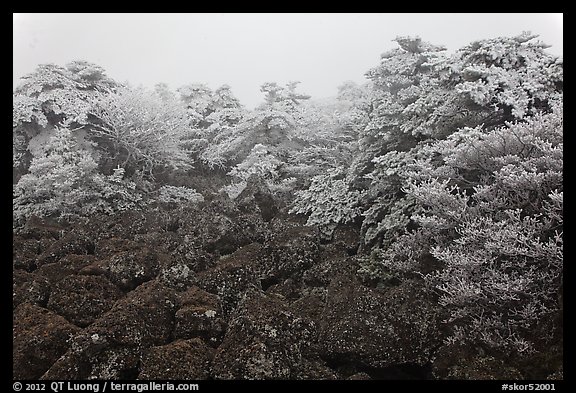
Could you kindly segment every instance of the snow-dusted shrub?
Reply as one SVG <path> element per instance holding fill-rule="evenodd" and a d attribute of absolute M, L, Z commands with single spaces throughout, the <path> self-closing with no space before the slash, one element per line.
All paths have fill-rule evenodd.
<path fill-rule="evenodd" d="M 214 138 L 209 146 L 202 153 L 200 157 L 203 162 L 211 168 L 222 168 L 229 169 L 246 159 L 254 147 L 259 144 L 269 147 L 279 146 L 288 139 L 288 133 L 296 127 L 296 121 L 290 113 L 266 107 L 252 112 L 243 117 L 242 119 L 236 126 L 224 128 Z"/>
<path fill-rule="evenodd" d="M 26 153 L 30 139 L 37 135 L 47 128 L 59 126 L 75 128 L 87 124 L 91 100 L 98 95 L 115 90 L 119 85 L 114 81 L 106 76 L 102 68 L 94 64 L 83 61 L 74 61 L 63 67 L 52 64 L 40 64 L 35 71 L 23 77 L 23 81 L 16 87 L 13 96 L 13 168 L 27 169 L 29 163 L 22 160 Z"/>
<path fill-rule="evenodd" d="M 183 204 L 184 203 L 196 203 L 204 201 L 203 196 L 195 190 L 187 187 L 183 187 L 166 185 L 161 187 L 158 191 L 158 196 L 156 199 L 158 202 L 167 203 Z"/>
<path fill-rule="evenodd" d="M 58 128 L 45 147 L 43 154 L 38 154 L 32 161 L 28 174 L 24 175 L 13 188 L 13 212 L 14 226 L 18 227 L 28 218 L 33 215 L 41 217 L 49 216 L 70 219 L 90 216 L 97 213 L 112 214 L 119 211 L 137 208 L 142 205 L 142 199 L 133 182 L 123 179 L 123 168 L 118 168 L 110 177 L 97 173 L 97 165 L 89 152 L 78 147 L 69 129 Z"/>
<path fill-rule="evenodd" d="M 119 165 L 128 169 L 140 176 L 153 176 L 153 170 L 160 167 L 176 168 L 190 168 L 191 160 L 182 144 L 182 139 L 191 132 L 188 118 L 184 106 L 175 100 L 167 100 L 158 95 L 141 88 L 123 88 L 112 94 L 101 95 L 92 101 L 90 113 L 96 119 L 92 135 L 98 140 L 99 144 L 106 152 L 113 166 Z"/>
<path fill-rule="evenodd" d="M 417 161 L 437 141 L 448 140 L 452 147 L 459 143 L 459 139 L 476 132 L 482 134 L 503 126 L 509 121 L 521 120 L 540 112 L 546 113 L 561 102 L 563 70 L 562 60 L 545 52 L 545 45 L 534 41 L 535 35 L 525 33 L 515 37 L 502 37 L 474 42 L 464 47 L 451 56 L 445 55 L 441 47 L 426 43 L 418 38 L 400 37 L 396 39 L 399 48 L 384 53 L 380 64 L 366 74 L 373 84 L 371 107 L 367 114 L 369 120 L 360 131 L 359 150 L 350 168 L 357 175 L 352 178 L 354 186 L 367 189 L 365 218 L 362 229 L 365 245 L 369 247 L 388 247 L 393 240 L 402 233 L 402 228 L 413 224 L 410 217 L 417 207 L 403 190 L 407 183 L 407 170 L 412 167 L 419 171 Z M 439 152 L 429 151 L 438 160 L 443 158 Z M 456 132 L 467 127 L 475 130 L 468 133 Z M 368 185 L 362 184 L 365 179 L 370 180 Z"/>
<path fill-rule="evenodd" d="M 255 176 L 265 181 L 269 187 L 275 185 L 279 180 L 279 174 L 278 170 L 282 163 L 271 153 L 267 147 L 261 144 L 256 144 L 246 159 L 234 167 L 227 175 L 234 177 L 233 183 L 227 186 L 223 187 L 222 191 L 226 192 L 231 199 L 235 199 L 245 188 L 250 177 Z"/>
<path fill-rule="evenodd" d="M 527 32 L 514 37 L 502 37 L 474 42 L 460 49 L 455 55 L 457 70 L 461 78 L 455 89 L 458 93 L 469 97 L 475 104 L 487 107 L 492 107 L 496 110 L 503 110 L 506 116 L 512 119 L 519 119 L 550 108 L 549 102 L 561 88 L 563 81 L 563 61 L 543 51 L 549 46 L 539 41 L 534 41 L 538 36 Z"/>
<path fill-rule="evenodd" d="M 229 175 L 245 181 L 253 175 L 269 181 L 273 181 L 279 178 L 278 168 L 282 163 L 270 153 L 268 148 L 261 144 L 256 144 L 252 149 L 249 155 L 241 163 L 237 165 L 228 173 Z"/>
<path fill-rule="evenodd" d="M 348 223 L 354 221 L 361 213 L 362 208 L 360 203 L 363 193 L 357 190 L 350 189 L 347 179 L 340 169 L 329 170 L 326 175 L 318 175 L 312 178 L 311 186 L 307 189 L 296 192 L 296 197 L 289 212 L 295 214 L 309 214 L 306 225 L 318 225 L 326 229 L 329 235 L 339 223 Z"/>
<path fill-rule="evenodd" d="M 407 184 L 404 190 L 422 208 L 410 218 L 419 226 L 401 236 L 389 249 L 381 251 L 380 260 L 385 271 L 422 272 L 421 262 L 427 253 L 435 262 L 436 268 L 423 273 L 424 279 L 439 296 L 439 301 L 451 315 L 447 322 L 452 331 L 449 341 L 482 343 L 492 348 L 522 353 L 532 350 L 536 341 L 544 342 L 557 333 L 549 330 L 549 336 L 534 337 L 532 333 L 553 317 L 560 307 L 558 301 L 563 269 L 563 126 L 562 109 L 557 107 L 554 113 L 536 115 L 532 118 L 487 132 L 480 127 L 460 130 L 447 139 L 428 145 L 412 168 L 406 172 Z"/>
<path fill-rule="evenodd" d="M 15 126 L 21 123 L 30 123 L 35 122 L 44 127 L 49 123 L 57 125 L 64 121 L 82 124 L 86 123 L 90 100 L 98 94 L 111 91 L 118 87 L 117 83 L 106 76 L 103 68 L 85 61 L 74 61 L 63 67 L 52 64 L 42 64 L 32 73 L 23 77 L 23 82 L 16 87 L 14 94 L 13 122 Z"/>

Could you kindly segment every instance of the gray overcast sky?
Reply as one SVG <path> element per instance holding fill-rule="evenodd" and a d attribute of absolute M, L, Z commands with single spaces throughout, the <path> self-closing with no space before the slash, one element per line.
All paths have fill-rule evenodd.
<path fill-rule="evenodd" d="M 51 63 L 64 65 L 73 60 L 86 60 L 102 66 L 110 77 L 118 81 L 151 87 L 158 82 L 165 82 L 173 89 L 188 83 L 202 82 L 214 89 L 226 83 L 246 107 L 251 109 L 264 99 L 258 87 L 268 81 L 283 84 L 292 80 L 301 80 L 300 91 L 318 98 L 336 95 L 338 85 L 349 79 L 363 84 L 365 71 L 379 64 L 380 54 L 397 46 L 392 40 L 399 35 L 420 36 L 423 40 L 443 45 L 451 52 L 475 40 L 516 35 L 528 30 L 539 35 L 540 40 L 553 46 L 547 50 L 554 55 L 563 55 L 563 14 L 508 13 L 504 14 L 424 14 L 330 13 L 262 14 L 13 14 L 13 89 L 19 82 L 19 78 L 33 71 L 38 64 Z"/>

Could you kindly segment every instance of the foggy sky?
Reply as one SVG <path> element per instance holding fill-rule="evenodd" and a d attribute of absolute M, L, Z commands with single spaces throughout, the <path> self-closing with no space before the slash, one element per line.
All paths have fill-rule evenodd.
<path fill-rule="evenodd" d="M 563 14 L 358 14 L 315 14 L 13 14 L 13 88 L 20 82 L 19 78 L 33 71 L 38 64 L 52 63 L 63 66 L 73 60 L 86 60 L 102 66 L 110 77 L 118 81 L 151 87 L 160 82 L 167 83 L 173 90 L 187 83 L 204 83 L 214 90 L 222 84 L 230 85 L 234 94 L 249 110 L 263 101 L 263 95 L 259 90 L 261 83 L 300 81 L 299 91 L 320 98 L 336 95 L 338 85 L 346 81 L 365 82 L 364 73 L 379 64 L 380 54 L 397 46 L 393 39 L 402 35 L 420 36 L 425 41 L 446 46 L 450 53 L 475 40 L 506 36 L 515 36 L 526 30 L 538 35 L 540 40 L 552 46 L 547 52 L 557 55 L 563 55 Z"/>

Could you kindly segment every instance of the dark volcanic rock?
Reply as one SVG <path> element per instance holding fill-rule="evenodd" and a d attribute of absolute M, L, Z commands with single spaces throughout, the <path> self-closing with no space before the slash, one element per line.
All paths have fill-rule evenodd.
<path fill-rule="evenodd" d="M 188 261 L 180 259 L 172 259 L 161 267 L 158 277 L 160 282 L 168 287 L 180 290 L 184 289 L 192 285 L 195 273 L 192 269 L 192 263 L 187 263 Z"/>
<path fill-rule="evenodd" d="M 254 242 L 260 242 L 264 239 L 267 227 L 266 222 L 257 214 L 240 212 L 228 198 L 224 197 L 207 202 L 189 211 L 184 212 L 177 218 L 178 222 L 176 232 L 184 241 L 188 247 L 201 248 L 208 253 L 218 255 L 225 255 L 230 254 L 239 248 Z"/>
<path fill-rule="evenodd" d="M 279 211 L 271 191 L 265 181 L 260 176 L 253 175 L 247 180 L 247 184 L 245 188 L 238 196 L 235 200 L 240 210 L 244 212 L 255 213 L 260 215 L 264 221 L 269 221 L 277 215 Z"/>
<path fill-rule="evenodd" d="M 69 254 L 86 255 L 94 254 L 95 245 L 91 235 L 83 231 L 70 231 L 61 238 L 55 241 L 37 257 L 37 266 L 39 267 L 45 264 L 57 262 L 63 257 Z"/>
<path fill-rule="evenodd" d="M 306 286 L 311 287 L 322 287 L 327 288 L 336 277 L 343 276 L 354 276 L 358 268 L 358 264 L 354 258 L 344 256 L 340 253 L 333 255 L 331 251 L 323 250 L 322 254 L 323 256 L 321 261 L 303 273 L 303 281 Z"/>
<path fill-rule="evenodd" d="M 73 380 L 86 379 L 88 376 L 92 367 L 89 361 L 80 353 L 74 351 L 68 350 L 65 354 L 50 366 L 50 368 L 38 379 L 43 380 Z"/>
<path fill-rule="evenodd" d="M 18 230 L 18 235 L 25 239 L 33 239 L 38 240 L 43 239 L 58 240 L 65 232 L 65 227 L 62 225 L 48 218 L 40 218 L 36 216 L 31 216 L 24 225 L 24 227 Z"/>
<path fill-rule="evenodd" d="M 197 275 L 195 284 L 206 291 L 218 295 L 220 300 L 223 313 L 225 317 L 229 315 L 243 295 L 250 288 L 260 288 L 260 282 L 255 269 L 262 246 L 257 243 L 253 243 L 238 250 L 232 254 L 221 257 L 217 265 L 213 268 Z"/>
<path fill-rule="evenodd" d="M 138 367 L 142 353 L 146 348 L 165 344 L 170 340 L 174 325 L 174 314 L 177 302 L 176 293 L 155 281 L 143 284 L 116 302 L 112 308 L 92 324 L 74 337 L 70 349 L 44 374 L 43 379 L 134 379 L 138 374 Z"/>
<path fill-rule="evenodd" d="M 120 252 L 126 251 L 131 252 L 138 252 L 143 246 L 143 244 L 132 240 L 121 238 L 113 237 L 99 240 L 95 246 L 95 255 L 100 259 L 108 258 Z"/>
<path fill-rule="evenodd" d="M 276 281 L 277 280 L 261 280 L 262 287 L 266 289 L 266 293 L 278 295 L 286 299 L 291 300 L 298 299 L 301 295 L 301 283 L 299 279 L 288 278 L 284 280 L 280 279 L 281 281 L 280 283 L 267 286 Z"/>
<path fill-rule="evenodd" d="M 15 235 L 13 237 L 13 269 L 22 269 L 30 272 L 36 269 L 36 260 L 42 249 L 41 241 L 34 239 L 26 239 L 21 236 Z"/>
<path fill-rule="evenodd" d="M 123 251 L 115 254 L 106 259 L 96 262 L 94 266 L 104 271 L 109 280 L 122 289 L 128 291 L 133 289 L 143 283 L 152 280 L 160 273 L 161 259 L 167 259 L 165 255 L 158 254 L 147 247 L 143 247 L 135 251 Z"/>
<path fill-rule="evenodd" d="M 140 351 L 132 347 L 105 347 L 103 343 L 101 348 L 96 345 L 103 339 L 97 335 L 92 335 L 94 350 L 88 354 L 79 350 L 77 346 L 73 347 L 54 363 L 50 369 L 42 375 L 41 380 L 75 380 L 98 379 L 118 380 L 127 379 L 131 380 L 136 379 L 138 372 L 138 367 L 141 357 Z"/>
<path fill-rule="evenodd" d="M 148 380 L 203 380 L 208 379 L 210 375 L 210 366 L 215 350 L 206 345 L 201 339 L 192 339 L 190 340 L 178 340 L 166 345 L 153 347 L 149 349 L 143 357 L 141 371 L 138 378 Z"/>
<path fill-rule="evenodd" d="M 327 290 L 322 288 L 313 288 L 306 291 L 309 292 L 305 294 L 298 299 L 291 303 L 290 308 L 296 313 L 313 321 L 319 325 L 323 314 L 326 301 Z"/>
<path fill-rule="evenodd" d="M 295 367 L 291 376 L 291 379 L 302 380 L 334 380 L 339 379 L 339 376 L 322 361 L 320 360 L 313 360 L 303 359 L 303 361 Z"/>
<path fill-rule="evenodd" d="M 536 350 L 519 355 L 502 349 L 488 348 L 484 345 L 477 345 L 470 343 L 447 343 L 440 347 L 432 364 L 432 371 L 435 378 L 442 379 L 513 380 L 525 379 L 534 380 L 554 379 L 562 376 L 563 364 L 563 347 L 550 343 L 548 348 Z"/>
<path fill-rule="evenodd" d="M 14 308 L 22 303 L 29 303 L 41 306 L 46 306 L 51 290 L 49 281 L 44 277 L 21 270 L 15 270 L 13 273 L 13 306 Z"/>
<path fill-rule="evenodd" d="M 433 375 L 439 379 L 478 380 L 519 380 L 524 378 L 519 371 L 510 365 L 505 364 L 503 361 L 483 353 L 473 346 L 469 345 L 464 345 L 446 344 L 440 348 L 432 364 Z"/>
<path fill-rule="evenodd" d="M 285 303 L 275 296 L 271 296 L 257 290 L 253 290 L 248 292 L 234 313 L 229 323 L 222 345 L 218 349 L 213 364 L 213 376 L 217 379 L 290 379 L 298 375 L 303 366 L 305 356 L 309 353 L 316 334 L 316 328 L 313 322 L 306 320 L 291 313 Z"/>
<path fill-rule="evenodd" d="M 347 378 L 347 380 L 369 380 L 373 379 L 366 373 L 364 372 L 361 372 L 354 374 Z"/>
<path fill-rule="evenodd" d="M 96 334 L 105 337 L 108 341 L 117 345 L 135 346 L 141 348 L 146 346 L 163 344 L 168 340 L 173 329 L 174 314 L 177 302 L 177 298 L 174 291 L 155 281 L 151 281 L 140 286 L 115 303 L 111 310 L 105 314 L 84 331 L 88 335 Z"/>
<path fill-rule="evenodd" d="M 77 273 L 83 268 L 97 261 L 94 255 L 82 255 L 70 254 L 61 258 L 58 262 L 42 265 L 35 273 L 46 278 L 52 286 L 64 278 Z"/>
<path fill-rule="evenodd" d="M 13 312 L 13 379 L 19 380 L 28 379 L 37 379 L 63 354 L 67 351 L 69 339 L 75 335 L 80 329 L 66 321 L 63 317 L 57 315 L 46 309 L 30 304 L 22 304 Z"/>
<path fill-rule="evenodd" d="M 201 233 L 205 250 L 210 253 L 221 255 L 229 254 L 241 247 L 249 244 L 261 238 L 259 228 L 263 227 L 260 220 L 254 215 L 251 220 L 240 220 L 236 221 L 229 217 L 221 214 L 217 214 L 209 218 L 209 221 L 202 223 L 204 229 Z"/>
<path fill-rule="evenodd" d="M 178 339 L 185 339 L 199 337 L 212 346 L 217 346 L 221 343 L 224 332 L 226 328 L 226 323 L 222 317 L 222 313 L 219 300 L 217 296 L 209 293 L 197 287 L 191 287 L 185 293 L 181 295 L 181 308 L 176 312 L 175 319 L 176 325 L 174 333 L 174 337 Z"/>
<path fill-rule="evenodd" d="M 221 309 L 220 300 L 218 296 L 212 293 L 210 293 L 196 286 L 192 286 L 185 291 L 178 294 L 179 303 L 180 307 L 190 306 L 194 306 L 203 307 L 207 309 L 214 310 L 219 313 L 221 313 Z"/>
<path fill-rule="evenodd" d="M 319 259 L 320 251 L 316 236 L 316 231 L 309 227 L 296 227 L 294 228 L 289 228 L 282 233 L 276 234 L 267 241 L 260 253 L 259 262 L 256 267 L 264 290 L 270 286 L 281 282 L 289 278 L 296 278 L 301 277 L 303 272 L 312 266 Z"/>
<path fill-rule="evenodd" d="M 338 225 L 333 234 L 332 245 L 340 248 L 346 251 L 348 255 L 355 255 L 359 248 L 361 240 L 360 233 L 360 229 L 356 227 L 349 225 Z"/>
<path fill-rule="evenodd" d="M 419 282 L 407 281 L 398 286 L 380 290 L 373 289 L 362 286 L 355 277 L 347 275 L 335 278 L 329 286 L 325 309 L 322 316 L 320 342 L 322 349 L 322 358 L 337 362 L 354 362 L 371 367 L 384 367 L 408 363 L 416 365 L 423 365 L 428 363 L 442 339 L 439 328 L 439 309 L 424 290 Z"/>
<path fill-rule="evenodd" d="M 159 275 L 159 280 L 165 285 L 175 289 L 182 290 L 191 286 L 195 281 L 195 277 L 198 272 L 204 271 L 216 264 L 215 258 L 202 250 L 197 249 L 188 251 L 185 255 L 171 254 L 172 258 L 166 263 L 162 265 Z"/>
<path fill-rule="evenodd" d="M 53 289 L 47 307 L 51 310 L 64 317 L 69 321 L 81 327 L 85 327 L 93 322 L 105 312 L 109 310 L 115 302 L 124 294 L 104 276 L 91 276 L 77 275 L 67 277 L 58 282 Z"/>

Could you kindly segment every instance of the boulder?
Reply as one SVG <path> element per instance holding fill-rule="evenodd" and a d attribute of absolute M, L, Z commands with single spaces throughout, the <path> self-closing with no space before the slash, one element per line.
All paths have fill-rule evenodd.
<path fill-rule="evenodd" d="M 358 264 L 355 258 L 345 256 L 340 253 L 336 255 L 331 255 L 327 256 L 325 250 L 323 250 L 321 260 L 305 272 L 303 274 L 303 281 L 304 285 L 311 288 L 318 287 L 327 288 L 334 279 L 338 277 L 349 276 L 354 276 L 358 269 Z"/>
<path fill-rule="evenodd" d="M 432 300 L 420 282 L 412 281 L 404 281 L 401 285 L 380 290 L 362 286 L 354 276 L 344 275 L 333 279 L 328 289 L 325 307 L 320 324 L 321 329 L 320 333 L 321 357 L 336 363 L 354 363 L 368 367 L 381 368 L 402 364 L 423 365 L 429 363 L 442 340 L 440 332 L 440 309 Z"/>
<path fill-rule="evenodd" d="M 309 319 L 315 322 L 319 326 L 324 310 L 326 303 L 327 290 L 322 288 L 312 288 L 306 290 L 306 293 L 296 300 L 291 303 L 290 308 L 296 314 Z"/>
<path fill-rule="evenodd" d="M 34 271 L 37 267 L 36 260 L 38 256 L 42 251 L 42 244 L 40 240 L 32 239 L 26 239 L 21 236 L 13 235 L 13 269 L 21 269 L 29 272 Z"/>
<path fill-rule="evenodd" d="M 205 341 L 208 345 L 216 347 L 221 343 L 224 332 L 226 328 L 226 323 L 223 318 L 220 303 L 218 297 L 194 286 L 190 288 L 180 296 L 180 302 L 181 306 L 175 316 L 175 325 L 174 337 L 178 339 L 187 339 L 199 337 Z"/>
<path fill-rule="evenodd" d="M 274 294 L 280 296 L 285 299 L 292 300 L 297 299 L 301 297 L 301 280 L 291 278 L 283 279 L 279 278 L 280 282 L 267 287 L 265 286 L 271 284 L 271 282 L 266 280 L 261 280 L 263 288 L 266 288 L 266 292 L 270 294 Z"/>
<path fill-rule="evenodd" d="M 54 313 L 39 306 L 27 303 L 23 303 L 14 310 L 13 317 L 13 380 L 36 380 L 57 361 L 69 348 L 69 340 L 81 330 Z"/>
<path fill-rule="evenodd" d="M 278 214 L 279 210 L 272 193 L 264 180 L 260 177 L 255 175 L 251 175 L 247 182 L 246 186 L 242 192 L 237 196 L 235 200 L 240 211 L 248 213 L 256 213 L 265 221 L 269 221 Z"/>
<path fill-rule="evenodd" d="M 146 351 L 142 359 L 141 371 L 137 379 L 152 380 L 204 380 L 210 378 L 210 367 L 214 354 L 215 350 L 207 345 L 201 340 L 197 338 L 188 340 L 178 340 L 163 346 L 155 346 Z"/>
<path fill-rule="evenodd" d="M 40 218 L 36 216 L 31 216 L 26 222 L 23 227 L 18 230 L 18 235 L 25 239 L 36 239 L 34 240 L 48 239 L 52 241 L 57 240 L 62 237 L 66 230 L 65 226 L 49 218 Z"/>
<path fill-rule="evenodd" d="M 44 379 L 135 379 L 138 374 L 138 367 L 143 351 L 149 347 L 163 345 L 170 341 L 174 325 L 174 314 L 178 299 L 175 291 L 167 288 L 154 280 L 143 284 L 116 302 L 111 309 L 73 338 L 70 348 L 43 376 Z"/>
<path fill-rule="evenodd" d="M 303 272 L 313 266 L 314 263 L 318 261 L 320 252 L 315 230 L 309 227 L 292 227 L 281 233 L 273 235 L 265 242 L 258 259 L 257 270 L 263 289 L 266 289 L 272 285 L 280 283 L 289 278 L 298 279 L 302 276 Z"/>
<path fill-rule="evenodd" d="M 199 273 L 196 277 L 194 284 L 206 291 L 217 295 L 220 300 L 223 314 L 225 318 L 232 312 L 246 291 L 251 288 L 260 288 L 260 281 L 256 272 L 256 267 L 262 247 L 259 243 L 254 243 L 239 249 L 232 254 L 221 257 L 215 267 L 206 271 Z"/>
<path fill-rule="evenodd" d="M 123 238 L 116 237 L 107 238 L 101 239 L 96 243 L 95 248 L 95 254 L 99 259 L 103 259 L 108 258 L 120 252 L 126 251 L 129 252 L 138 252 L 143 246 L 143 244 L 135 241 Z"/>
<path fill-rule="evenodd" d="M 159 274 L 162 261 L 164 261 L 169 258 L 163 254 L 159 254 L 147 247 L 143 247 L 134 251 L 121 251 L 116 253 L 105 259 L 96 262 L 80 271 L 80 273 L 92 272 L 101 272 L 105 274 L 111 282 L 120 288 L 125 291 L 129 291 L 144 283 L 153 279 Z"/>
<path fill-rule="evenodd" d="M 161 267 L 159 275 L 159 280 L 165 285 L 178 290 L 183 290 L 193 285 L 197 273 L 206 270 L 216 264 L 215 258 L 209 254 L 202 250 L 191 250 L 184 255 L 176 254 L 170 254 L 171 258 L 165 263 Z"/>
<path fill-rule="evenodd" d="M 84 255 L 90 255 L 94 254 L 95 245 L 91 234 L 84 231 L 70 231 L 62 237 L 55 241 L 39 255 L 36 262 L 38 267 L 39 267 L 45 264 L 57 262 L 63 257 L 69 254 Z"/>
<path fill-rule="evenodd" d="M 112 307 L 115 302 L 123 296 L 122 292 L 104 276 L 95 276 L 76 275 L 69 276 L 56 283 L 51 293 L 47 308 L 64 317 L 69 321 L 80 327 L 86 327 L 92 323 Z"/>
<path fill-rule="evenodd" d="M 60 259 L 58 262 L 45 264 L 40 267 L 36 272 L 39 276 L 45 277 L 51 285 L 54 285 L 64 278 L 77 273 L 83 268 L 94 263 L 97 258 L 93 255 L 86 255 L 68 254 Z"/>
<path fill-rule="evenodd" d="M 300 363 L 295 366 L 290 379 L 301 380 L 335 380 L 340 379 L 338 375 L 330 368 L 326 365 L 324 361 L 318 359 L 314 360 L 304 359 Z"/>
<path fill-rule="evenodd" d="M 361 243 L 360 228 L 356 227 L 352 225 L 338 225 L 334 231 L 332 238 L 331 245 L 335 246 L 345 251 L 349 255 L 355 255 L 357 252 Z"/>
<path fill-rule="evenodd" d="M 266 222 L 257 214 L 249 213 L 244 213 L 238 210 L 230 200 L 226 198 L 215 199 L 196 208 L 188 210 L 180 216 L 176 232 L 189 247 L 200 248 L 209 253 L 220 256 L 230 254 L 238 249 L 251 243 L 263 241 L 267 230 Z"/>
<path fill-rule="evenodd" d="M 363 372 L 358 372 L 345 379 L 350 380 L 370 380 L 372 379 L 367 373 Z"/>
<path fill-rule="evenodd" d="M 485 353 L 482 349 L 473 345 L 448 344 L 444 344 L 439 350 L 432 363 L 432 368 L 433 376 L 438 379 L 479 380 L 520 380 L 524 378 L 517 369 L 503 361 Z"/>
<path fill-rule="evenodd" d="M 169 339 L 173 330 L 174 314 L 176 310 L 177 300 L 176 292 L 155 281 L 151 281 L 141 285 L 114 304 L 112 308 L 85 330 L 85 334 L 90 336 L 94 334 L 101 336 L 114 345 L 144 347 L 166 343 Z"/>
<path fill-rule="evenodd" d="M 287 304 L 275 296 L 268 295 L 260 290 L 252 290 L 247 292 L 232 316 L 222 343 L 218 348 L 213 363 L 213 377 L 217 379 L 290 379 L 302 374 L 303 366 L 306 360 L 315 360 L 310 350 L 316 335 L 316 327 L 314 323 L 290 312 Z"/>
<path fill-rule="evenodd" d="M 13 308 L 14 308 L 23 303 L 28 303 L 37 305 L 43 307 L 47 304 L 51 289 L 50 283 L 45 277 L 32 273 L 21 270 L 13 270 Z"/>

